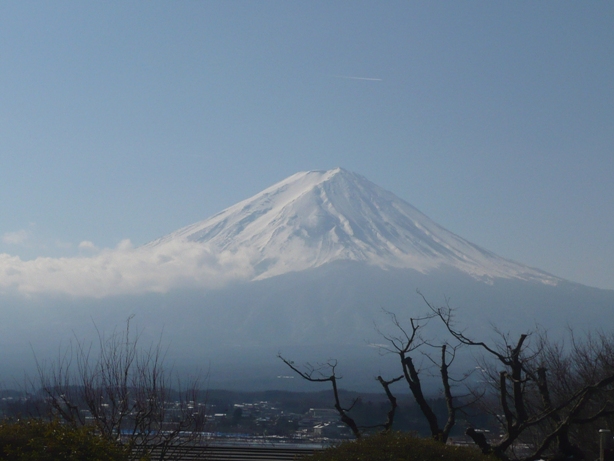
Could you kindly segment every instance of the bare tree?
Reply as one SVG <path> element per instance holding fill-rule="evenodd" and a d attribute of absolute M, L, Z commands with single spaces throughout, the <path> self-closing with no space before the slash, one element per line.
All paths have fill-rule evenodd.
<path fill-rule="evenodd" d="M 385 380 L 380 376 L 376 377 L 378 381 L 383 387 L 391 406 L 387 414 L 387 418 L 386 422 L 380 425 L 372 426 L 359 426 L 349 413 L 358 401 L 358 397 L 345 409 L 341 404 L 337 382 L 341 377 L 336 375 L 337 362 L 334 360 L 330 360 L 324 364 L 320 364 L 315 367 L 309 363 L 305 364 L 305 370 L 303 371 L 297 368 L 293 361 L 288 360 L 278 353 L 278 357 L 289 367 L 305 380 L 312 382 L 330 382 L 332 387 L 335 402 L 334 407 L 337 411 L 340 417 L 341 421 L 347 425 L 357 439 L 361 438 L 363 430 L 380 428 L 384 431 L 388 431 L 392 427 L 397 407 L 397 400 L 390 390 L 390 385 L 402 379 L 402 376 L 389 380 Z"/>
<path fill-rule="evenodd" d="M 544 333 L 538 337 L 540 343 L 539 370 L 542 374 L 540 378 L 544 384 L 548 407 L 555 408 L 563 403 L 572 396 L 584 390 L 583 394 L 579 395 L 576 401 L 578 405 L 568 423 L 563 425 L 572 410 L 565 410 L 552 416 L 554 423 L 547 428 L 552 432 L 563 423 L 561 435 L 556 435 L 555 444 L 572 444 L 579 447 L 588 455 L 596 456 L 599 449 L 597 437 L 598 430 L 603 428 L 614 429 L 614 385 L 610 378 L 614 373 L 614 335 L 601 332 L 593 332 L 580 339 L 570 329 L 567 344 L 550 341 Z"/>
<path fill-rule="evenodd" d="M 595 333 L 580 341 L 570 329 L 568 344 L 550 341 L 546 333 L 538 328 L 519 335 L 515 338 L 494 328 L 499 340 L 485 341 L 473 339 L 458 327 L 448 301 L 441 307 L 435 307 L 419 292 L 430 311 L 427 315 L 410 319 L 408 325 L 403 325 L 394 314 L 388 312 L 396 331 L 392 334 L 379 332 L 388 343 L 381 347 L 382 352 L 397 354 L 404 374 L 390 381 L 378 377 L 391 403 L 390 419 L 383 427 L 386 431 L 391 427 L 396 407 L 396 399 L 389 389 L 389 385 L 404 378 L 429 426 L 432 437 L 445 443 L 455 423 L 457 412 L 481 399 L 483 408 L 500 424 L 501 436 L 490 440 L 481 432 L 469 427 L 466 433 L 484 453 L 493 454 L 503 460 L 514 459 L 533 461 L 540 459 L 563 460 L 580 460 L 597 454 L 597 428 L 614 429 L 614 334 Z M 451 379 L 450 369 L 459 348 L 464 346 L 482 351 L 482 358 L 477 360 L 487 389 L 474 389 L 473 398 L 453 395 L 452 383 L 467 379 L 467 373 L 458 380 Z M 415 361 L 417 353 L 437 367 L 447 408 L 447 418 L 443 426 L 423 393 L 422 382 L 424 371 Z M 291 361 L 279 357 L 303 378 L 313 382 L 332 382 L 335 399 L 335 408 L 357 437 L 360 437 L 360 429 L 348 414 L 355 402 L 348 409 L 341 406 L 337 389 L 336 362 L 324 364 L 330 373 L 325 375 L 322 367 L 315 368 L 308 365 L 305 371 L 298 370 Z M 452 339 L 438 344 L 421 336 L 422 329 L 433 319 L 439 319 Z M 438 357 L 432 353 L 432 347 L 439 352 Z"/>
<path fill-rule="evenodd" d="M 459 404 L 459 399 L 454 397 L 452 390 L 452 380 L 449 370 L 454 359 L 459 345 L 452 346 L 448 344 L 435 345 L 421 338 L 420 331 L 432 318 L 437 317 L 434 313 L 409 320 L 409 327 L 404 327 L 393 312 L 383 311 L 389 316 L 396 331 L 395 335 L 386 333 L 378 329 L 379 334 L 389 343 L 380 347 L 381 353 L 391 353 L 399 356 L 402 374 L 388 381 L 378 375 L 377 380 L 382 386 L 390 403 L 387 421 L 383 424 L 367 427 L 359 427 L 348 414 L 355 404 L 355 400 L 347 409 L 341 406 L 337 388 L 336 361 L 330 361 L 315 367 L 309 364 L 305 364 L 305 370 L 301 371 L 290 361 L 279 355 L 281 360 L 304 379 L 313 382 L 331 382 L 335 400 L 335 406 L 343 422 L 347 424 L 358 439 L 361 435 L 361 430 L 379 428 L 386 431 L 392 427 L 397 407 L 397 400 L 390 389 L 390 385 L 405 379 L 416 402 L 427 422 L 432 438 L 445 444 L 456 422 L 456 413 L 465 406 L 474 402 Z M 421 372 L 412 355 L 419 350 L 421 355 L 438 367 L 439 375 L 442 384 L 447 413 L 446 422 L 441 426 L 436 413 L 423 392 Z M 424 352 L 424 348 L 435 349 L 440 353 L 436 360 L 428 353 Z M 464 375 L 459 381 L 465 380 L 468 375 Z"/>
<path fill-rule="evenodd" d="M 384 311 L 390 318 L 396 330 L 397 334 L 388 334 L 378 330 L 381 336 L 387 341 L 388 345 L 379 347 L 385 353 L 392 353 L 399 357 L 403 375 L 415 400 L 427 422 L 432 436 L 436 440 L 445 443 L 456 421 L 456 414 L 459 408 L 452 393 L 451 380 L 449 369 L 456 355 L 457 346 L 451 346 L 447 344 L 436 346 L 426 340 L 420 335 L 420 331 L 435 314 L 409 319 L 409 327 L 403 326 L 396 315 L 392 312 Z M 423 357 L 432 362 L 439 370 L 439 377 L 442 383 L 447 412 L 446 422 L 442 427 L 435 412 L 429 403 L 423 392 L 421 374 L 412 355 L 417 351 L 426 347 L 438 349 L 441 353 L 436 361 L 430 355 L 423 353 Z"/>
<path fill-rule="evenodd" d="M 140 334 L 132 332 L 130 316 L 123 331 L 115 331 L 108 337 L 98 330 L 98 344 L 86 344 L 77 339 L 61 354 L 57 361 L 47 364 L 38 364 L 38 384 L 44 394 L 51 416 L 59 417 L 73 426 L 93 424 L 103 437 L 125 443 L 138 457 L 151 456 L 154 450 L 161 460 L 169 458 L 175 448 L 194 441 L 201 436 L 205 422 L 205 404 L 199 402 L 198 378 L 184 386 L 173 372 L 165 367 L 165 352 L 160 342 L 147 348 L 139 347 Z"/>
<path fill-rule="evenodd" d="M 614 406 L 612 397 L 614 382 L 614 337 L 601 335 L 597 341 L 590 338 L 585 342 L 579 342 L 572 337 L 572 346 L 568 347 L 550 342 L 544 332 L 535 331 L 519 335 L 517 340 L 512 341 L 508 335 L 500 334 L 500 341 L 494 344 L 472 339 L 456 326 L 452 310 L 447 303 L 442 307 L 435 307 L 425 299 L 426 304 L 443 323 L 451 335 L 462 344 L 481 349 L 485 353 L 484 372 L 487 379 L 498 398 L 498 408 L 495 414 L 501 425 L 503 435 L 495 441 L 489 441 L 480 433 L 471 428 L 466 432 L 485 453 L 491 453 L 502 459 L 513 457 L 529 461 L 545 458 L 554 459 L 584 459 L 586 448 L 579 443 L 577 438 L 578 428 L 614 414 Z M 530 453 L 517 457 L 513 450 L 521 443 L 530 445 Z M 535 335 L 536 339 L 531 345 L 531 334 Z"/>

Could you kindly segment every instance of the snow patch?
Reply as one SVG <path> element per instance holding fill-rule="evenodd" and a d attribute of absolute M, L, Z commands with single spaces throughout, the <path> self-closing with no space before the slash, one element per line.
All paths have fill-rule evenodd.
<path fill-rule="evenodd" d="M 424 273 L 446 266 L 457 268 L 480 280 L 500 277 L 537 281 L 548 284 L 556 284 L 559 279 L 543 272 L 497 256 L 461 238 L 438 225 L 408 203 L 360 176 L 340 168 L 327 171 L 312 171 L 298 173 L 233 206 L 210 218 L 179 230 L 148 245 L 152 247 L 174 240 L 183 240 L 205 243 L 214 251 L 229 251 L 235 254 L 252 254 L 249 264 L 256 269 L 254 279 L 263 279 L 291 272 L 313 268 L 338 260 L 362 261 L 383 268 L 411 268 Z M 254 247 L 258 249 L 257 254 L 250 251 Z"/>

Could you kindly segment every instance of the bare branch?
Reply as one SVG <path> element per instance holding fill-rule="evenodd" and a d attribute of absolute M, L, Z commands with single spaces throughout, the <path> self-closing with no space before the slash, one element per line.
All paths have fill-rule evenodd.
<path fill-rule="evenodd" d="M 337 365 L 337 361 L 331 360 L 324 365 L 320 365 L 316 370 L 311 364 L 306 364 L 307 371 L 303 372 L 296 367 L 293 362 L 286 359 L 279 353 L 278 356 L 284 363 L 303 378 L 311 382 L 330 382 L 332 387 L 335 401 L 334 406 L 340 416 L 341 420 L 348 426 L 356 438 L 361 438 L 361 432 L 355 421 L 346 413 L 353 407 L 357 400 L 353 402 L 349 409 L 344 409 L 341 404 L 338 391 L 337 382 L 340 378 L 336 376 L 335 371 Z M 321 370 L 327 366 L 330 370 L 330 376 L 324 376 L 321 372 Z M 323 376 L 317 379 L 313 376 L 316 371 Z"/>

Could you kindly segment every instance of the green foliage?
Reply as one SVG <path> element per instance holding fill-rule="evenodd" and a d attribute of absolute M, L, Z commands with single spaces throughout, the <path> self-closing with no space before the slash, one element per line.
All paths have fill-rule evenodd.
<path fill-rule="evenodd" d="M 71 427 L 56 421 L 49 422 L 38 419 L 27 419 L 16 421 L 0 421 L 0 460 L 17 461 L 124 461 L 129 459 L 127 450 L 117 443 L 107 440 L 96 434 L 92 427 Z"/>
<path fill-rule="evenodd" d="M 356 441 L 346 442 L 336 447 L 325 450 L 310 457 L 308 461 L 450 461 L 491 461 L 495 459 L 485 456 L 476 448 L 461 447 L 441 444 L 431 439 L 421 438 L 404 433 L 392 432 L 370 436 Z"/>

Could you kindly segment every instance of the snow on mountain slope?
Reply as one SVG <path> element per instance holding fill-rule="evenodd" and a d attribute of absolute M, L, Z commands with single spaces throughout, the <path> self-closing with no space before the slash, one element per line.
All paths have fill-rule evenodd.
<path fill-rule="evenodd" d="M 478 279 L 488 281 L 498 277 L 535 281 L 547 284 L 557 284 L 559 279 L 543 272 L 502 258 L 467 241 L 439 226 L 408 203 L 357 174 L 338 168 L 328 171 L 313 171 L 297 173 L 253 196 L 205 220 L 183 228 L 146 245 L 152 247 L 179 241 L 197 242 L 207 246 L 212 253 L 225 252 L 244 259 L 252 267 L 253 279 L 263 279 L 290 272 L 318 267 L 330 262 L 340 260 L 360 261 L 384 268 L 410 268 L 425 273 L 447 266 L 454 267 Z"/>

